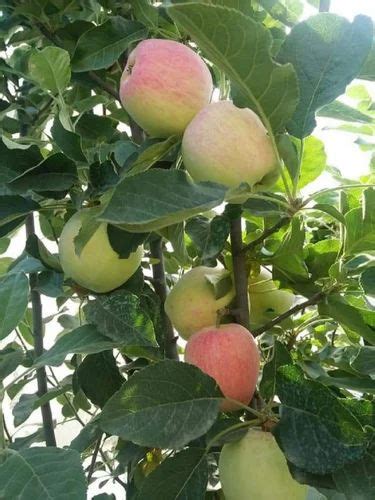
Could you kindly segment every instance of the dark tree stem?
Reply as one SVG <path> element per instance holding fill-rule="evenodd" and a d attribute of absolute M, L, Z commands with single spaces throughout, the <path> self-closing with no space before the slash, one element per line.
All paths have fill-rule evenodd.
<path fill-rule="evenodd" d="M 319 8 L 319 12 L 329 12 L 330 6 L 330 0 L 320 0 Z"/>
<path fill-rule="evenodd" d="M 95 82 L 105 91 L 109 94 L 113 96 L 116 100 L 120 100 L 118 92 L 115 87 L 112 86 L 112 85 L 101 78 L 93 71 L 89 71 L 89 75 L 91 79 Z"/>
<path fill-rule="evenodd" d="M 35 357 L 38 357 L 42 355 L 44 351 L 43 340 L 43 325 L 42 306 L 40 294 L 36 289 L 38 278 L 37 273 L 30 273 L 29 279 L 32 310 L 32 315 L 33 327 L 32 331 L 34 340 L 34 347 Z M 41 406 L 42 419 L 46 445 L 49 446 L 56 446 L 56 441 L 54 432 L 54 428 L 51 409 L 49 402 Z M 44 367 L 38 369 L 36 373 L 37 377 L 37 393 L 40 398 L 48 391 L 46 371 Z M 26 237 L 29 237 L 35 233 L 34 217 L 33 214 L 29 214 L 26 219 Z"/>
<path fill-rule="evenodd" d="M 255 338 L 256 337 L 265 332 L 274 326 L 296 313 L 303 310 L 309 306 L 314 305 L 321 301 L 326 295 L 322 292 L 318 292 L 309 299 L 295 306 L 284 313 L 278 316 L 261 327 L 257 329 L 252 332 Z"/>
<path fill-rule="evenodd" d="M 92 457 L 88 473 L 87 480 L 88 485 L 94 472 L 97 456 L 99 452 L 101 444 L 102 438 L 102 434 L 98 439 L 96 443 L 94 451 Z"/>
<path fill-rule="evenodd" d="M 248 244 L 243 246 L 242 251 L 242 252 L 246 252 L 251 251 L 253 250 L 267 238 L 278 231 L 284 226 L 290 223 L 290 219 L 291 221 L 290 217 L 282 217 L 275 225 L 267 229 L 256 239 Z"/>
<path fill-rule="evenodd" d="M 249 313 L 248 290 L 248 275 L 246 263 L 246 257 L 243 248 L 241 218 L 241 214 L 231 219 L 231 223 L 230 234 L 232 255 L 234 282 L 236 294 L 235 303 L 235 314 L 237 322 L 246 328 L 249 328 Z M 236 206 L 233 210 L 237 210 Z"/>
<path fill-rule="evenodd" d="M 178 360 L 177 344 L 176 343 L 177 339 L 175 336 L 172 325 L 164 310 L 164 305 L 167 294 L 167 287 L 166 285 L 163 252 L 162 245 L 162 238 L 160 237 L 150 242 L 151 257 L 158 260 L 158 262 L 152 265 L 153 275 L 154 280 L 153 283 L 155 290 L 160 299 L 161 305 L 161 313 L 164 325 L 166 330 L 165 335 L 165 353 L 168 358 Z"/>

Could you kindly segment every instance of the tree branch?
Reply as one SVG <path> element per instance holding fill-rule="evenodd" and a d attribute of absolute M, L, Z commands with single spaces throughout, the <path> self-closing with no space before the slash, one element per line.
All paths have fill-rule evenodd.
<path fill-rule="evenodd" d="M 246 263 L 246 257 L 243 251 L 241 216 L 241 209 L 235 205 L 231 209 L 233 212 L 233 219 L 231 216 L 230 230 L 230 234 L 232 255 L 234 282 L 236 294 L 235 300 L 236 318 L 237 322 L 246 328 L 249 328 L 249 313 L 248 290 L 248 275 Z"/>
<path fill-rule="evenodd" d="M 329 12 L 330 6 L 330 0 L 320 0 L 319 7 L 319 12 Z"/>
<path fill-rule="evenodd" d="M 34 337 L 34 350 L 36 358 L 42 355 L 44 351 L 43 340 L 43 326 L 42 305 L 40 295 L 36 288 L 38 280 L 38 277 L 36 273 L 30 273 L 29 280 L 31 293 L 33 339 Z M 49 402 L 41 406 L 42 419 L 46 445 L 49 446 L 56 446 L 56 442 L 51 409 Z M 41 397 L 48 392 L 47 379 L 45 368 L 41 367 L 36 371 L 37 379 L 37 391 L 38 397 Z M 26 236 L 27 238 L 34 234 L 35 234 L 34 216 L 31 212 L 26 219 Z"/>
<path fill-rule="evenodd" d="M 114 87 L 109 83 L 104 80 L 100 77 L 93 71 L 89 71 L 88 73 L 91 79 L 95 82 L 105 91 L 111 95 L 117 100 L 120 101 L 119 93 L 118 92 L 115 87 Z"/>
<path fill-rule="evenodd" d="M 242 252 L 247 252 L 253 250 L 267 238 L 281 229 L 281 228 L 289 223 L 291 219 L 290 217 L 282 217 L 276 224 L 269 228 L 265 230 L 264 231 L 258 238 L 246 245 L 242 247 Z"/>
<path fill-rule="evenodd" d="M 161 305 L 161 314 L 165 328 L 165 345 L 164 347 L 166 356 L 171 359 L 178 359 L 177 344 L 176 345 L 177 338 L 174 333 L 172 325 L 164 310 L 164 305 L 167 294 L 167 290 L 165 277 L 164 261 L 162 247 L 162 238 L 160 237 L 150 242 L 151 257 L 158 260 L 158 262 L 152 265 L 154 283 L 154 288 L 160 299 Z"/>
<path fill-rule="evenodd" d="M 309 299 L 295 306 L 284 313 L 278 316 L 261 327 L 252 331 L 255 338 L 260 335 L 274 326 L 281 322 L 285 319 L 302 310 L 309 306 L 314 305 L 321 301 L 325 297 L 325 293 L 321 292 L 318 292 Z"/>

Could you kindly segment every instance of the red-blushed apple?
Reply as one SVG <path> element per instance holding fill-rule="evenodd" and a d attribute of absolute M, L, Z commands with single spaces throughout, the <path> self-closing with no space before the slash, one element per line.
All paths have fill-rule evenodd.
<path fill-rule="evenodd" d="M 286 460 L 275 439 L 271 433 L 255 429 L 251 429 L 241 440 L 223 445 L 219 461 L 219 474 L 222 487 L 226 500 L 306 500 L 309 487 L 300 484 L 293 479 L 289 471 Z"/>
<path fill-rule="evenodd" d="M 251 333 L 241 325 L 231 323 L 217 327 L 213 326 L 205 328 L 191 336 L 186 345 L 185 352 L 185 361 L 198 367 L 216 381 L 225 397 L 238 401 L 246 405 L 250 402 L 255 390 L 258 377 L 260 360 L 257 345 Z M 241 408 L 230 400 L 224 400 L 220 407 L 224 411 L 231 411 Z"/>
<path fill-rule="evenodd" d="M 271 141 L 264 126 L 258 116 L 251 110 L 247 108 L 239 108 L 229 101 L 222 101 L 208 104 L 195 116 L 186 129 L 183 138 L 182 147 L 183 161 L 186 168 L 195 181 L 209 181 L 219 183 L 229 187 L 236 187 L 244 181 L 253 187 L 265 178 L 276 180 L 278 174 L 277 162 Z"/>
<path fill-rule="evenodd" d="M 108 292 L 118 287 L 127 281 L 135 272 L 140 265 L 143 254 L 143 249 L 141 246 L 127 258 L 121 259 L 111 246 L 108 236 L 106 223 L 101 223 L 98 228 L 83 248 L 79 256 L 76 254 L 74 241 L 84 223 L 86 210 L 81 210 L 71 217 L 64 227 L 60 237 L 59 246 L 59 252 L 60 262 L 66 277 L 73 279 L 79 285 L 95 292 L 102 293 Z"/>
<path fill-rule="evenodd" d="M 272 273 L 263 267 L 257 276 L 249 278 L 248 286 L 250 305 L 250 322 L 251 326 L 259 326 L 264 324 L 268 321 L 290 309 L 293 305 L 295 300 L 294 294 L 289 290 L 277 288 L 276 284 L 272 279 Z"/>
<path fill-rule="evenodd" d="M 150 136 L 163 138 L 173 135 L 182 135 L 187 125 L 200 110 L 210 102 L 213 87 L 211 74 L 205 62 L 191 49 L 185 45 L 171 40 L 149 39 L 139 43 L 129 56 L 127 64 L 121 78 L 120 87 L 120 99 L 125 109 L 129 114 Z"/>
<path fill-rule="evenodd" d="M 228 288 L 220 298 L 215 298 L 215 289 L 209 278 L 218 281 L 229 276 L 225 269 L 197 266 L 182 276 L 169 293 L 165 302 L 165 310 L 173 325 L 182 338 L 186 340 L 194 333 L 203 328 L 217 323 L 217 314 L 219 310 L 224 308 L 229 305 L 233 298 L 235 293 L 231 281 Z"/>

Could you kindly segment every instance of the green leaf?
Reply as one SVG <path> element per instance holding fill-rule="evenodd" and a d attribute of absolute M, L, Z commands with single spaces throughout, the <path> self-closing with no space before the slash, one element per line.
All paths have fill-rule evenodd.
<path fill-rule="evenodd" d="M 367 269 L 361 274 L 360 281 L 360 283 L 364 291 L 367 296 L 375 296 L 375 267 L 371 267 Z"/>
<path fill-rule="evenodd" d="M 158 18 L 159 16 L 157 8 L 150 4 L 149 0 L 129 0 L 128 3 L 132 6 L 132 10 L 135 16 L 135 18 L 146 26 L 154 28 L 158 27 Z"/>
<path fill-rule="evenodd" d="M 276 392 L 276 388 L 277 372 L 278 368 L 284 365 L 292 364 L 292 359 L 290 354 L 285 345 L 278 341 L 275 341 L 273 352 L 271 359 L 264 365 L 262 377 L 259 388 L 261 394 L 263 398 L 267 400 L 271 400 L 274 396 Z"/>
<path fill-rule="evenodd" d="M 372 47 L 368 55 L 366 60 L 363 65 L 358 76 L 358 78 L 365 79 L 363 80 L 375 81 L 375 41 L 374 39 L 372 46 Z"/>
<path fill-rule="evenodd" d="M 233 9 L 229 9 L 223 6 L 193 2 L 174 5 L 168 8 L 168 13 L 192 38 L 210 60 L 228 76 L 235 88 L 234 103 L 242 107 L 250 107 L 265 121 L 269 122 L 274 132 L 279 131 L 292 116 L 298 100 L 298 87 L 296 75 L 291 65 L 277 65 L 271 57 L 271 49 L 272 39 L 268 30 L 261 24 Z"/>
<path fill-rule="evenodd" d="M 46 47 L 39 51 L 33 51 L 29 59 L 29 75 L 43 90 L 48 91 L 54 94 L 61 94 L 69 84 L 71 76 L 70 67 L 70 57 L 68 52 L 58 47 Z"/>
<path fill-rule="evenodd" d="M 321 204 L 315 204 L 312 208 L 312 209 L 317 210 L 324 212 L 332 217 L 342 224 L 345 225 L 345 219 L 341 212 L 340 212 L 332 205 L 319 203 Z"/>
<path fill-rule="evenodd" d="M 369 115 L 364 113 L 346 104 L 336 100 L 320 109 L 316 115 L 331 118 L 342 121 L 350 122 L 369 123 L 373 123 L 373 118 Z"/>
<path fill-rule="evenodd" d="M 226 188 L 217 184 L 206 182 L 196 184 L 192 182 L 185 172 L 180 170 L 171 170 L 153 169 L 146 172 L 124 179 L 116 186 L 113 194 L 99 219 L 114 224 L 121 225 L 124 229 L 135 232 L 147 232 L 165 227 L 182 221 L 197 214 L 221 204 L 224 199 Z"/>
<path fill-rule="evenodd" d="M 3 380 L 10 374 L 17 369 L 22 362 L 24 358 L 22 349 L 10 344 L 0 351 L 0 385 L 2 380 Z"/>
<path fill-rule="evenodd" d="M 89 301 L 84 308 L 85 315 L 89 322 L 95 324 L 101 333 L 124 346 L 146 346 L 157 347 L 153 325 L 148 315 L 141 307 L 139 298 L 126 290 L 119 290 L 106 295 L 98 295 L 95 300 Z"/>
<path fill-rule="evenodd" d="M 128 177 L 146 171 L 150 168 L 157 162 L 164 158 L 167 154 L 171 152 L 180 141 L 180 138 L 176 136 L 172 136 L 164 141 L 153 144 L 139 154 L 138 158 L 135 161 L 131 166 L 131 168 L 126 172 L 125 177 Z"/>
<path fill-rule="evenodd" d="M 85 157 L 82 151 L 80 138 L 79 135 L 73 132 L 66 130 L 61 123 L 58 117 L 56 115 L 51 131 L 52 136 L 55 142 L 60 149 L 66 156 L 75 161 L 81 162 L 85 162 Z"/>
<path fill-rule="evenodd" d="M 68 498 L 72 500 L 86 500 L 86 482 L 80 459 L 79 453 L 73 450 L 50 447 L 33 447 L 18 451 L 5 451 L 5 462 L 0 465 L 0 498 L 9 499 L 24 498 L 36 500 L 44 500 L 48 499 L 61 500 Z"/>
<path fill-rule="evenodd" d="M 50 390 L 44 394 L 40 397 L 36 394 L 22 394 L 19 400 L 13 408 L 14 424 L 17 427 L 24 423 L 31 415 L 33 411 L 39 408 L 48 402 L 62 394 L 66 393 L 71 387 L 70 385 L 64 385 L 64 386 L 55 388 Z"/>
<path fill-rule="evenodd" d="M 295 26 L 287 37 L 278 55 L 278 60 L 282 63 L 292 63 L 297 73 L 300 87 L 300 100 L 293 117 L 288 124 L 288 129 L 291 134 L 299 138 L 303 138 L 311 133 L 315 127 L 315 112 L 320 108 L 329 103 L 344 92 L 347 85 L 357 76 L 371 47 L 373 32 L 372 20 L 365 16 L 357 16 L 352 23 L 345 19 L 334 14 L 321 13 Z"/>
<path fill-rule="evenodd" d="M 0 225 L 2 226 L 16 220 L 20 218 L 20 216 L 25 216 L 31 212 L 39 209 L 40 205 L 36 202 L 30 199 L 26 198 L 16 195 L 5 195 L 0 197 Z"/>
<path fill-rule="evenodd" d="M 292 26 L 296 23 L 303 12 L 303 3 L 299 0 L 291 0 L 287 1 L 283 0 L 259 0 L 260 5 L 266 10 L 268 11 L 271 16 L 275 19 L 280 21 L 287 26 Z"/>
<path fill-rule="evenodd" d="M 375 365 L 374 361 L 375 357 L 375 347 L 367 346 L 362 347 L 358 348 L 356 353 L 351 360 L 350 364 L 353 368 L 361 373 L 364 373 L 372 376 L 375 375 Z"/>
<path fill-rule="evenodd" d="M 348 329 L 354 333 L 361 336 L 366 340 L 375 346 L 375 329 L 373 329 L 367 324 L 365 322 L 359 310 L 345 301 L 345 298 L 335 294 L 330 294 L 326 302 L 319 305 L 319 310 L 322 314 L 326 314 L 331 317 L 340 324 L 341 324 L 344 329 Z"/>
<path fill-rule="evenodd" d="M 197 248 L 202 261 L 203 261 L 215 258 L 223 249 L 229 235 L 230 229 L 230 223 L 227 217 L 223 216 L 215 216 L 211 221 L 201 216 L 195 218 L 190 220 L 186 225 L 186 232 L 192 240 Z"/>
<path fill-rule="evenodd" d="M 321 240 L 314 244 L 308 244 L 305 248 L 306 256 L 305 261 L 314 281 L 319 278 L 328 277 L 330 268 L 335 262 L 341 247 L 341 241 L 337 239 L 327 239 L 325 240 Z"/>
<path fill-rule="evenodd" d="M 82 72 L 92 70 L 96 70 L 109 67 L 118 60 L 121 54 L 133 43 L 147 36 L 147 30 L 141 23 L 127 20 L 119 16 L 113 16 L 104 23 L 85 32 L 79 39 L 74 54 L 72 62 L 72 69 L 76 72 Z"/>
<path fill-rule="evenodd" d="M 206 450 L 197 448 L 188 448 L 163 461 L 142 483 L 135 500 L 151 499 L 156 500 L 195 500 L 204 498 L 207 486 L 208 478 L 208 471 L 206 455 Z"/>
<path fill-rule="evenodd" d="M 0 140 L 0 183 L 7 183 L 18 177 L 20 175 L 40 163 L 43 159 L 38 148 L 36 146 L 32 146 L 26 149 L 11 149 L 6 146 L 2 140 Z"/>
<path fill-rule="evenodd" d="M 55 192 L 67 190 L 72 187 L 74 183 L 78 180 L 76 167 L 74 162 L 61 153 L 51 155 L 43 161 L 38 165 L 25 172 L 15 179 L 10 184 L 12 189 L 21 192 L 26 192 L 32 190 L 39 192 L 50 191 Z"/>
<path fill-rule="evenodd" d="M 300 177 L 298 184 L 299 189 L 304 187 L 316 179 L 322 174 L 326 167 L 327 159 L 324 147 L 324 143 L 318 139 L 312 136 L 310 136 L 304 140 L 304 147 L 302 157 Z"/>
<path fill-rule="evenodd" d="M 346 254 L 349 255 L 366 251 L 372 251 L 375 247 L 375 189 L 370 188 L 365 190 L 363 194 L 362 207 L 358 208 L 354 208 L 345 214 L 346 226 Z"/>
<path fill-rule="evenodd" d="M 79 386 L 90 401 L 101 408 L 102 408 L 107 401 L 121 386 L 124 380 L 117 367 L 116 361 L 111 351 L 103 351 L 105 352 L 87 355 L 78 367 L 76 371 L 76 375 Z"/>
<path fill-rule="evenodd" d="M 107 229 L 108 238 L 111 246 L 116 253 L 118 253 L 119 257 L 124 259 L 128 258 L 131 253 L 136 251 L 139 245 L 142 245 L 148 237 L 150 235 L 147 233 L 131 233 L 124 230 L 115 226 L 108 224 Z"/>
<path fill-rule="evenodd" d="M 281 419 L 275 429 L 275 435 L 288 460 L 299 467 L 309 472 L 317 474 L 327 474 L 363 457 L 366 451 L 368 437 L 357 419 L 328 388 L 318 382 L 305 379 L 301 369 L 293 365 L 289 365 L 278 368 L 277 389 L 277 394 L 282 404 Z"/>
<path fill-rule="evenodd" d="M 102 432 L 98 425 L 98 417 L 96 416 L 86 424 L 86 426 L 82 428 L 80 432 L 70 443 L 69 448 L 73 449 L 81 453 L 82 453 L 92 445 L 102 436 Z"/>
<path fill-rule="evenodd" d="M 335 472 L 333 476 L 337 489 L 345 494 L 345 499 L 368 500 L 375 497 L 375 445 L 370 446 L 365 455 L 362 459 L 352 464 L 349 464 Z"/>
<path fill-rule="evenodd" d="M 28 254 L 39 260 L 48 268 L 53 270 L 62 271 L 59 261 L 58 257 L 50 252 L 49 251 L 42 242 L 35 234 L 31 234 L 26 241 L 26 245 L 25 249 Z"/>
<path fill-rule="evenodd" d="M 51 349 L 43 353 L 40 357 L 35 360 L 34 366 L 38 367 L 43 365 L 58 366 L 62 364 L 68 354 L 92 354 L 115 348 L 120 344 L 112 340 L 102 334 L 92 325 L 83 325 L 60 337 L 58 339 Z"/>
<path fill-rule="evenodd" d="M 222 397 L 214 380 L 204 374 L 197 368 L 188 364 L 170 360 L 166 360 L 147 367 L 133 375 L 107 403 L 103 409 L 100 419 L 100 423 L 103 430 L 140 445 L 164 448 L 180 448 L 192 440 L 204 434 L 212 425 L 217 417 L 220 401 Z"/>
<path fill-rule="evenodd" d="M 0 277 L 0 340 L 4 338 L 13 331 L 23 317 L 27 307 L 28 301 L 29 285 L 28 280 L 24 274 L 20 273 L 15 273 L 13 274 L 8 274 Z"/>
<path fill-rule="evenodd" d="M 290 228 L 284 237 L 282 242 L 272 259 L 273 264 L 277 267 L 287 276 L 293 280 L 293 278 L 306 280 L 308 277 L 308 272 L 304 260 L 304 255 L 303 251 L 305 238 L 305 227 L 302 219 L 298 217 L 293 217 Z"/>

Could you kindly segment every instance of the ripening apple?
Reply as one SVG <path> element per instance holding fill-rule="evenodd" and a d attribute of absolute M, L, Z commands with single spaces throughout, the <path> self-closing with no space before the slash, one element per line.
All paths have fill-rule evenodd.
<path fill-rule="evenodd" d="M 308 486 L 300 484 L 293 479 L 289 471 L 286 460 L 275 439 L 271 433 L 251 428 L 242 440 L 224 445 L 220 455 L 219 464 L 219 473 L 223 491 L 227 500 L 305 500 L 308 492 Z"/>
<path fill-rule="evenodd" d="M 259 353 L 256 342 L 250 332 L 245 328 L 238 324 L 231 323 L 222 325 L 218 327 L 214 326 L 205 328 L 191 336 L 186 345 L 185 352 L 185 361 L 198 367 L 204 372 L 212 377 L 218 384 L 225 397 L 241 402 L 246 405 L 250 402 L 255 391 L 259 370 Z M 224 400 L 221 405 L 222 411 L 231 411 L 241 408 L 232 401 Z"/>
<path fill-rule="evenodd" d="M 143 129 L 151 136 L 164 138 L 173 135 L 182 135 L 186 127 L 200 109 L 210 102 L 213 86 L 211 74 L 203 60 L 191 49 L 185 45 L 171 40 L 149 39 L 139 43 L 129 56 L 127 64 L 121 78 L 120 87 L 120 99 L 125 109 L 138 124 Z"/>
<path fill-rule="evenodd" d="M 194 333 L 203 328 L 217 323 L 217 312 L 229 305 L 235 294 L 233 286 L 230 286 L 227 292 L 221 297 L 216 299 L 214 287 L 208 278 L 218 281 L 225 278 L 228 273 L 225 269 L 198 266 L 183 275 L 169 293 L 165 302 L 165 311 L 175 328 L 182 338 L 187 339 Z"/>
<path fill-rule="evenodd" d="M 247 108 L 239 108 L 229 101 L 219 101 L 208 105 L 199 112 L 190 123 L 186 129 L 183 137 L 182 148 L 183 161 L 186 168 L 195 181 L 209 181 L 219 183 L 229 187 L 236 187 L 244 181 L 253 187 L 265 180 L 274 182 L 278 175 L 277 162 L 271 141 L 266 129 L 257 115 L 251 110 Z"/>
<path fill-rule="evenodd" d="M 250 321 L 251 325 L 261 325 L 281 314 L 293 307 L 295 297 L 293 293 L 284 289 L 278 289 L 275 283 L 272 279 L 272 274 L 266 269 L 262 268 L 258 276 L 249 279 L 249 286 L 248 286 L 250 305 Z"/>
<path fill-rule="evenodd" d="M 71 278 L 78 284 L 83 287 L 98 293 L 104 293 L 112 290 L 118 287 L 124 283 L 132 276 L 139 266 L 143 255 L 143 250 L 141 246 L 127 258 L 121 259 L 111 246 L 108 236 L 106 223 L 101 223 L 98 228 L 81 251 L 80 255 L 76 255 L 74 239 L 78 234 L 85 219 L 84 215 L 86 210 L 81 210 L 71 217 L 64 227 L 60 237 L 59 246 L 59 250 L 60 262 L 66 276 Z"/>

